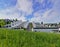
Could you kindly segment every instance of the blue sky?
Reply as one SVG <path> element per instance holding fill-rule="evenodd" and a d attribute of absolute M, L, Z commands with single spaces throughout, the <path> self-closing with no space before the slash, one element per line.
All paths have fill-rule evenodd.
<path fill-rule="evenodd" d="M 23 21 L 29 20 L 29 21 L 42 22 L 40 21 L 46 22 L 50 22 L 48 23 L 53 22 L 60 22 L 60 0 L 0 0 L 0 19 L 16 19 L 16 18 Z"/>

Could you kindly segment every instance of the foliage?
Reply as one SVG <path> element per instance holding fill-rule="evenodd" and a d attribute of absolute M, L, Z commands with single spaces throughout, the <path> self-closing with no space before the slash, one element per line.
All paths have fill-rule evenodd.
<path fill-rule="evenodd" d="M 33 25 L 32 23 L 29 23 L 27 29 L 28 31 L 32 31 Z"/>
<path fill-rule="evenodd" d="M 6 23 L 3 19 L 0 19 L 0 27 L 4 26 Z"/>
<path fill-rule="evenodd" d="M 33 28 L 33 24 L 31 23 L 29 23 L 29 27 L 32 28 Z"/>
<path fill-rule="evenodd" d="M 13 30 L 9 29 L 0 29 L 0 47 L 60 47 L 60 34 L 53 33 L 49 33 L 37 32 L 29 32 L 24 30 L 20 30 L 14 29 L 16 30 L 12 29 Z"/>
<path fill-rule="evenodd" d="M 0 27 L 2 27 L 7 24 L 10 24 L 11 22 L 8 18 L 7 20 L 5 19 L 0 19 Z"/>

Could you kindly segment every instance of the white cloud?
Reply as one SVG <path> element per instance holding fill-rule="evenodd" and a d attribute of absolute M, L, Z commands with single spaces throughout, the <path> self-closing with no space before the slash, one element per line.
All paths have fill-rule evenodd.
<path fill-rule="evenodd" d="M 35 21 L 36 22 L 37 21 L 42 22 L 40 21 L 47 22 L 60 22 L 59 20 L 60 18 L 60 9 L 59 11 L 60 7 L 60 4 L 59 6 L 60 2 L 59 0 L 56 1 L 54 0 L 51 1 L 54 1 L 54 5 L 52 9 L 49 10 L 44 12 L 45 13 L 41 13 L 38 11 L 35 13 L 33 18 L 31 18 L 31 21 Z"/>
<path fill-rule="evenodd" d="M 28 14 L 31 14 L 33 10 L 32 9 L 32 2 L 28 0 L 17 0 L 17 4 L 16 5 L 19 10 L 24 12 Z"/>
<path fill-rule="evenodd" d="M 25 16 L 31 14 L 33 12 L 32 5 L 33 5 L 32 0 L 17 0 L 17 3 L 16 6 L 13 6 L 8 8 L 0 11 L 0 18 L 3 18 L 4 19 L 6 18 L 6 19 L 16 19 L 16 18 L 20 20 L 25 21 L 26 19 Z M 41 22 L 42 20 L 43 22 L 51 22 L 51 19 L 53 22 L 57 22 L 58 21 L 59 22 L 59 18 L 60 18 L 60 10 L 59 9 L 60 9 L 60 4 L 59 4 L 60 2 L 59 0 L 51 0 L 52 2 L 54 2 L 54 5 L 52 9 L 48 10 L 43 13 L 41 13 L 41 11 L 38 11 L 33 14 L 34 17 L 31 18 L 30 21 L 37 21 L 38 22 L 38 21 Z M 42 3 L 44 0 L 34 0 L 39 2 L 40 1 Z M 50 0 L 49 0 L 50 1 Z"/>
<path fill-rule="evenodd" d="M 20 20 L 24 21 L 25 19 L 24 15 L 26 14 L 21 11 L 20 12 L 16 6 L 12 6 L 14 7 L 9 7 L 6 9 L 1 10 L 0 13 L 0 19 L 16 19 L 16 17 L 19 21 Z"/>

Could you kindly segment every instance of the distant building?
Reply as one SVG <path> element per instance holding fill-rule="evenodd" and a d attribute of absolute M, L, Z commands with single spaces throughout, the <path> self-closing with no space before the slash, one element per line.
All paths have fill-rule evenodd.
<path fill-rule="evenodd" d="M 9 29 L 15 28 L 16 29 L 20 29 L 24 28 L 28 30 L 32 30 L 33 32 L 33 29 L 55 29 L 53 30 L 58 29 L 60 29 L 60 24 L 54 23 L 48 23 L 44 24 L 42 21 L 41 24 L 37 22 L 30 22 L 26 21 L 24 22 L 20 20 L 21 21 L 15 21 L 10 24 L 5 25 L 4 27 L 7 28 L 11 28 Z M 31 27 L 30 23 L 32 23 L 32 26 L 34 27 Z"/>

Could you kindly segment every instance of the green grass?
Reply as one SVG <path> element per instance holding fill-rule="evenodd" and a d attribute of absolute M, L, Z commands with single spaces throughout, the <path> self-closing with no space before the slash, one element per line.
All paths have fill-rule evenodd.
<path fill-rule="evenodd" d="M 50 33 L 36 32 L 31 32 L 20 30 L 15 30 L 11 29 L 13 30 L 9 29 L 0 29 L 0 47 L 60 47 L 60 34 Z"/>

